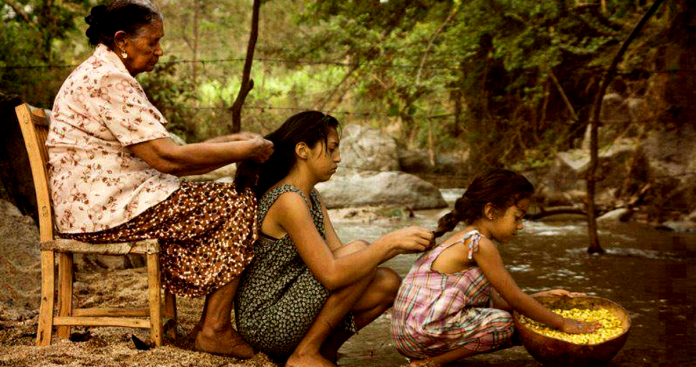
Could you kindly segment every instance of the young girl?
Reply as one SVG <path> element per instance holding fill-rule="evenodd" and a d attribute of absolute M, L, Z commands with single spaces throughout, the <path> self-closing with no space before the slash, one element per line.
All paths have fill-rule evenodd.
<path fill-rule="evenodd" d="M 415 360 L 410 365 L 443 366 L 469 356 L 512 346 L 514 326 L 510 311 L 515 310 L 533 319 L 569 333 L 591 332 L 596 326 L 558 316 L 521 291 L 505 268 L 493 240 L 502 243 L 511 240 L 522 227 L 522 219 L 529 208 L 533 187 L 525 177 L 507 170 L 495 169 L 475 178 L 462 197 L 456 201 L 454 209 L 439 220 L 435 238 L 451 231 L 460 221 L 469 224 L 464 230 L 455 233 L 416 262 L 400 287 L 392 313 L 392 336 L 400 353 Z M 536 294 L 573 296 L 578 294 L 559 289 Z"/>
<path fill-rule="evenodd" d="M 418 227 L 410 227 L 387 234 L 370 245 L 362 241 L 343 244 L 337 236 L 319 195 L 314 187 L 317 183 L 328 180 L 335 172 L 340 159 L 339 149 L 338 122 L 335 118 L 317 111 L 306 111 L 290 117 L 280 128 L 266 137 L 274 144 L 274 152 L 267 162 L 256 168 L 249 160 L 238 169 L 237 185 L 254 184 L 257 173 L 256 194 L 260 196 L 258 218 L 260 229 L 259 239 L 254 245 L 254 259 L 244 272 L 235 300 L 235 313 L 239 332 L 248 343 L 275 359 L 287 360 L 286 366 L 335 366 L 337 348 L 359 329 L 371 322 L 392 305 L 401 280 L 392 270 L 377 266 L 397 254 L 423 251 L 429 247 L 433 236 L 432 232 Z"/>

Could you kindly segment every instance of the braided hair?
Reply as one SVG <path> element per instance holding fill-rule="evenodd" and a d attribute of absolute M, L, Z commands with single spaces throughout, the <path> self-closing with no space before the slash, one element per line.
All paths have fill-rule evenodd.
<path fill-rule="evenodd" d="M 487 203 L 491 203 L 496 211 L 504 211 L 521 200 L 530 197 L 533 193 L 533 185 L 522 175 L 509 170 L 501 169 L 491 169 L 475 178 L 461 197 L 456 200 L 453 210 L 442 217 L 438 221 L 438 228 L 434 231 L 435 238 L 439 237 L 448 232 L 453 230 L 460 221 L 469 224 L 484 216 L 484 209 Z"/>

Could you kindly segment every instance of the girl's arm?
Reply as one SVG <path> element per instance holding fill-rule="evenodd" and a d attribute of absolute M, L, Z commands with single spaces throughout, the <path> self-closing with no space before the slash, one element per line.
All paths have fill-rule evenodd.
<path fill-rule="evenodd" d="M 344 245 L 337 235 L 328 214 L 328 210 L 322 202 L 321 204 L 322 210 L 324 218 L 326 243 L 329 247 L 336 257 L 345 256 L 345 254 L 351 253 L 355 250 L 348 248 L 352 246 L 361 247 L 366 245 L 369 246 L 369 243 L 361 240 L 352 241 Z M 380 263 L 382 263 L 399 254 L 400 252 L 395 249 L 391 249 L 384 257 Z"/>
<path fill-rule="evenodd" d="M 183 145 L 179 145 L 169 138 L 161 138 L 140 143 L 129 146 L 132 153 L 140 158 L 158 171 L 178 176 L 182 176 L 205 173 L 237 161 L 249 159 L 261 162 L 269 158 L 273 150 L 273 143 L 256 135 L 251 134 L 247 136 L 225 136 L 205 142 Z"/>
<path fill-rule="evenodd" d="M 342 257 L 335 257 L 330 247 L 323 239 L 315 227 L 308 206 L 302 197 L 293 191 L 281 195 L 272 206 L 262 224 L 264 233 L 271 234 L 264 228 L 272 228 L 276 225 L 286 232 L 295 245 L 301 257 L 315 277 L 329 290 L 334 290 L 352 284 L 372 272 L 389 254 L 422 251 L 426 249 L 432 236 L 431 232 L 419 227 L 409 227 L 389 233 L 376 241 L 371 245 L 364 249 Z"/>
<path fill-rule="evenodd" d="M 492 301 L 492 307 L 495 308 L 504 310 L 508 311 L 512 311 L 512 307 L 505 301 L 495 289 L 492 289 L 491 293 Z"/>
<path fill-rule="evenodd" d="M 576 320 L 564 318 L 559 315 L 552 312 L 530 296 L 521 291 L 509 273 L 504 267 L 501 257 L 496 247 L 489 239 L 482 237 L 479 244 L 479 251 L 474 253 L 473 257 L 493 287 L 500 295 L 505 302 L 513 309 L 526 316 L 562 331 L 571 333 L 592 332 L 596 327 L 596 325 L 581 323 Z"/>

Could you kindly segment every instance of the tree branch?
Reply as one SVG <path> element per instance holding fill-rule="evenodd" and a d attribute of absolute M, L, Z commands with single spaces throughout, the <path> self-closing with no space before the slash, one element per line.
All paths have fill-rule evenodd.
<path fill-rule="evenodd" d="M 587 251 L 590 253 L 603 253 L 604 251 L 601 247 L 598 239 L 594 197 L 595 193 L 595 183 L 597 179 L 595 175 L 598 165 L 598 128 L 601 106 L 603 99 L 609 84 L 613 78 L 618 65 L 630 44 L 640 32 L 643 27 L 660 6 L 663 0 L 655 0 L 650 8 L 637 23 L 630 34 L 623 43 L 613 59 L 611 64 L 603 76 L 600 83 L 599 90 L 596 95 L 592 107 L 592 111 L 590 119 L 590 165 L 587 172 L 587 201 L 588 223 L 588 231 L 590 239 L 590 245 Z"/>
<path fill-rule="evenodd" d="M 352 74 L 360 68 L 359 64 L 358 66 L 353 66 L 346 74 L 339 83 L 338 83 L 327 97 L 323 98 L 321 103 L 318 107 L 317 109 L 322 111 L 331 100 L 338 91 L 343 84 L 347 81 Z"/>
<path fill-rule="evenodd" d="M 254 84 L 250 77 L 251 70 L 256 42 L 258 37 L 258 31 L 260 4 L 260 0 L 254 0 L 253 5 L 252 20 L 250 36 L 248 44 L 247 53 L 245 61 L 240 89 L 238 94 L 231 108 L 230 108 L 232 115 L 232 123 L 229 128 L 231 133 L 236 133 L 241 131 L 241 109 L 248 94 L 253 88 Z"/>
<path fill-rule="evenodd" d="M 450 21 L 453 17 L 458 11 L 458 8 L 453 11 L 450 11 L 450 13 L 446 19 L 434 33 L 430 39 L 428 45 L 425 50 L 417 73 L 415 84 L 418 85 L 420 84 L 420 80 L 423 68 L 426 62 L 427 57 L 434 43 L 434 40 L 441 34 L 445 27 Z"/>
<path fill-rule="evenodd" d="M 563 100 L 568 110 L 571 115 L 573 122 L 578 122 L 579 119 L 571 103 L 558 80 L 557 79 L 554 73 L 550 69 L 549 74 L 552 80 Z"/>
<path fill-rule="evenodd" d="M 19 16 L 26 22 L 35 28 L 37 27 L 38 23 L 30 18 L 28 13 L 26 13 L 22 7 L 22 4 L 20 4 L 13 0 L 3 0 L 3 2 L 12 8 L 15 13 Z"/>
<path fill-rule="evenodd" d="M 365 54 L 365 58 L 368 62 L 361 63 L 352 68 L 336 86 L 328 97 L 323 99 L 318 109 L 322 111 L 329 102 L 333 99 L 334 95 L 339 91 L 341 86 L 357 71 L 367 64 L 379 54 L 378 43 L 370 48 Z M 405 9 L 401 9 L 401 12 L 395 14 L 389 23 L 389 27 L 386 28 L 380 36 L 380 43 L 384 41 L 399 24 L 399 20 L 404 17 Z"/>

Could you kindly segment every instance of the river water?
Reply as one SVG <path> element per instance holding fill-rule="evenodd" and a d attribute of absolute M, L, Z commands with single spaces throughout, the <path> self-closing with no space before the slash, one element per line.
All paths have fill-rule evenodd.
<path fill-rule="evenodd" d="M 605 255 L 589 255 L 586 251 L 588 240 L 586 223 L 583 218 L 566 217 L 562 219 L 523 223 L 525 227 L 512 242 L 498 246 L 506 266 L 520 287 L 527 293 L 556 288 L 562 288 L 607 298 L 618 303 L 628 310 L 633 321 L 626 345 L 607 366 L 653 367 L 658 366 L 696 366 L 696 234 L 682 234 L 657 230 L 635 223 L 600 224 L 600 242 L 606 251 Z M 389 334 L 390 316 L 387 312 L 348 341 L 341 349 L 340 365 L 363 366 L 401 366 L 408 363 L 394 348 Z M 417 211 L 414 218 L 377 221 L 366 223 L 351 221 L 333 221 L 339 236 L 344 242 L 355 239 L 373 241 L 388 231 L 410 225 L 419 225 L 434 230 L 438 218 L 448 210 Z M 515 348 L 470 358 L 460 364 L 468 366 L 540 366 L 522 347 Z M 401 255 L 384 264 L 404 276 L 408 271 L 418 255 Z M 446 200 L 451 203 L 463 190 L 442 190 Z"/>

